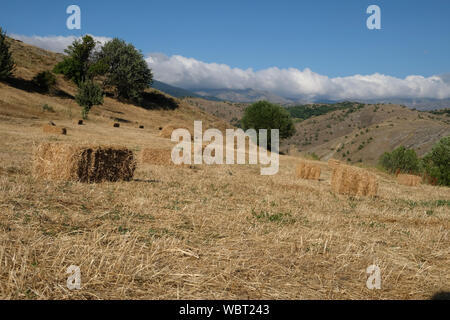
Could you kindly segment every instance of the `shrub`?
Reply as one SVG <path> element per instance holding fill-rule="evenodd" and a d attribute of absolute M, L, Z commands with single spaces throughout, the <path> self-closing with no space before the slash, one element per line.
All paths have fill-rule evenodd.
<path fill-rule="evenodd" d="M 406 173 L 420 173 L 420 161 L 416 153 L 413 149 L 407 149 L 403 146 L 396 148 L 392 153 L 386 152 L 380 157 L 379 162 L 382 167 L 391 173 L 399 173 L 397 172 Z"/>
<path fill-rule="evenodd" d="M 40 91 L 44 92 L 48 92 L 53 88 L 56 83 L 56 78 L 51 71 L 44 71 L 39 73 L 33 78 L 33 83 L 38 87 Z"/>
<path fill-rule="evenodd" d="M 81 83 L 77 94 L 75 98 L 77 103 L 82 107 L 83 107 L 82 114 L 83 119 L 87 119 L 88 114 L 93 105 L 99 105 L 103 104 L 103 92 L 100 86 L 91 81 L 86 81 L 88 82 Z"/>
<path fill-rule="evenodd" d="M 0 27 L 0 80 L 4 80 L 10 77 L 11 77 L 12 73 L 14 69 L 14 62 L 11 55 L 9 42 L 8 44 L 6 34 Z"/>
<path fill-rule="evenodd" d="M 254 129 L 258 132 L 259 129 L 268 129 L 267 145 L 270 149 L 271 143 L 271 129 L 279 129 L 279 133 L 280 139 L 285 139 L 293 136 L 296 132 L 293 121 L 289 113 L 281 106 L 265 101 L 260 101 L 251 105 L 247 108 L 241 121 L 244 130 L 250 129 Z"/>
<path fill-rule="evenodd" d="M 54 107 L 49 106 L 48 104 L 44 104 L 42 107 L 42 110 L 45 112 L 49 112 L 53 113 L 56 111 L 52 108 Z"/>
<path fill-rule="evenodd" d="M 437 143 L 433 146 L 432 151 L 425 155 L 422 162 L 424 171 L 428 176 L 435 180 L 437 184 L 446 186 L 450 186 L 450 136 L 443 138 Z"/>

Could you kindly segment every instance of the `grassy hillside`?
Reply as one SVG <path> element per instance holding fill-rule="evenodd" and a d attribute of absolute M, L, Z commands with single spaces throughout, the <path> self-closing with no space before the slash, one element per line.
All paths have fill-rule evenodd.
<path fill-rule="evenodd" d="M 180 106 L 176 110 L 146 109 L 106 98 L 104 106 L 94 107 L 85 126 L 74 125 L 80 110 L 72 98 L 76 88 L 58 77 L 59 95 L 50 96 L 24 90 L 28 82 L 37 71 L 48 69 L 61 57 L 15 42 L 13 52 L 18 65 L 16 82 L 0 84 L 0 298 L 5 299 L 427 299 L 438 291 L 450 291 L 449 188 L 424 185 L 409 187 L 398 185 L 392 177 L 373 169 L 369 170 L 379 178 L 379 192 L 377 198 L 349 197 L 333 193 L 330 186 L 331 169 L 323 162 L 314 162 L 322 168 L 321 181 L 299 180 L 294 174 L 299 157 L 281 156 L 279 174 L 272 176 L 261 176 L 259 166 L 249 165 L 170 167 L 139 164 L 134 179 L 129 182 L 91 184 L 37 180 L 31 174 L 33 147 L 43 142 L 112 144 L 126 146 L 138 154 L 144 148 L 170 148 L 173 143 L 158 136 L 158 127 L 168 123 L 191 124 L 194 119 L 212 123 L 219 120 L 190 103 L 197 100 L 176 100 Z M 368 126 L 374 135 L 374 121 L 385 124 L 384 131 L 392 130 L 390 124 L 423 123 L 424 128 L 443 121 L 434 119 L 412 119 L 416 113 L 393 106 L 384 106 L 380 113 L 364 108 L 339 121 L 340 112 L 323 115 L 323 122 L 332 124 L 332 130 L 349 136 L 360 125 Z M 381 268 L 382 289 L 373 291 L 366 289 L 366 268 L 374 263 Z M 71 264 L 81 268 L 81 290 L 70 291 L 67 287 L 67 269 Z M 41 126 L 51 120 L 68 128 L 67 136 L 43 134 Z M 125 119 L 120 128 L 112 128 L 112 118 Z M 311 117 L 303 126 L 314 131 Z M 43 111 L 43 104 L 51 106 L 55 112 Z M 430 141 L 441 133 L 433 131 Z M 387 135 L 387 144 L 396 137 Z M 144 130 L 137 129 L 138 124 L 146 125 Z"/>

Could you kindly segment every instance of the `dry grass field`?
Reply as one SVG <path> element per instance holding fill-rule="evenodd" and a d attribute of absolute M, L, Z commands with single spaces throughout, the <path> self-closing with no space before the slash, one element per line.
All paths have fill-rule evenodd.
<path fill-rule="evenodd" d="M 295 170 L 300 158 L 281 155 L 279 174 L 261 177 L 258 165 L 197 165 L 189 167 L 159 166 L 139 163 L 133 180 L 128 182 L 89 184 L 39 179 L 31 175 L 33 149 L 42 142 L 81 143 L 124 146 L 137 153 L 146 148 L 171 148 L 170 140 L 160 137 L 158 128 L 174 122 L 183 126 L 192 125 L 194 119 L 214 124 L 218 119 L 184 103 L 175 111 L 146 110 L 106 98 L 104 106 L 93 108 L 90 118 L 83 126 L 77 125 L 80 109 L 71 99 L 41 95 L 0 84 L 0 298 L 5 299 L 427 299 L 439 291 L 450 291 L 450 188 L 425 185 L 413 187 L 399 185 L 394 177 L 369 168 L 379 179 L 378 197 L 351 197 L 333 193 L 330 185 L 331 171 L 326 162 L 314 162 L 321 167 L 320 181 L 295 178 Z M 382 290 L 368 290 L 366 268 L 373 264 L 381 268 Z M 81 290 L 67 289 L 67 268 L 73 264 L 81 268 Z M 42 132 L 42 126 L 50 120 L 67 129 L 67 135 L 54 135 Z M 112 128 L 112 116 L 129 120 L 118 128 Z M 73 89 L 59 78 L 60 88 L 71 94 Z M 53 107 L 55 112 L 41 110 L 44 102 Z"/>
<path fill-rule="evenodd" d="M 120 135 L 106 123 L 89 122 L 81 128 L 67 121 L 60 121 L 68 130 L 68 136 L 51 136 L 44 134 L 36 124 L 37 120 L 2 118 L 0 122 L 1 151 L 0 202 L 0 294 L 1 298 L 32 299 L 338 299 L 424 299 L 441 290 L 450 290 L 449 189 L 424 185 L 413 187 L 398 185 L 393 178 L 376 172 L 380 181 L 379 196 L 375 198 L 356 198 L 333 194 L 330 185 L 330 170 L 326 164 L 318 162 L 322 169 L 321 181 L 296 179 L 294 173 L 298 158 L 281 156 L 280 173 L 274 176 L 259 176 L 259 166 L 198 166 L 191 168 L 167 166 L 139 165 L 134 180 L 130 182 L 91 184 L 44 181 L 32 178 L 30 174 L 33 147 L 43 141 L 79 142 L 88 140 L 92 143 L 124 145 L 137 152 L 145 147 L 168 146 L 170 141 L 131 127 L 121 128 Z M 382 273 L 382 289 L 374 291 L 366 289 L 366 268 L 373 263 L 379 265 Z M 66 268 L 71 265 L 81 266 L 82 290 L 70 291 L 66 288 Z"/>

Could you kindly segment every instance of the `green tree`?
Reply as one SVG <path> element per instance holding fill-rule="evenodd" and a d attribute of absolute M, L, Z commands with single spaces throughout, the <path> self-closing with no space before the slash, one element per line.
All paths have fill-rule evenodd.
<path fill-rule="evenodd" d="M 76 40 L 64 51 L 68 56 L 61 62 L 56 65 L 54 69 L 55 73 L 64 75 L 78 86 L 79 86 L 87 80 L 91 79 L 93 75 L 90 71 L 90 68 L 93 68 L 93 53 L 97 43 L 91 36 L 86 35 L 80 40 Z"/>
<path fill-rule="evenodd" d="M 76 102 L 82 107 L 82 115 L 83 119 L 87 119 L 89 112 L 94 105 L 99 105 L 103 104 L 103 92 L 100 86 L 96 84 L 92 81 L 87 81 L 82 83 L 81 83 L 77 94 L 75 98 Z"/>
<path fill-rule="evenodd" d="M 33 79 L 33 81 L 39 89 L 43 92 L 49 92 L 56 83 L 56 77 L 49 71 L 45 71 L 38 73 Z"/>
<path fill-rule="evenodd" d="M 294 135 L 296 131 L 293 121 L 288 111 L 279 105 L 273 104 L 267 101 L 260 101 L 255 103 L 254 103 L 247 108 L 241 121 L 243 130 L 254 129 L 258 132 L 259 129 L 268 129 L 267 145 L 270 149 L 271 145 L 271 129 L 279 129 L 280 139 L 285 139 Z"/>
<path fill-rule="evenodd" d="M 10 50 L 10 46 L 7 39 L 6 34 L 2 29 L 0 26 L 0 80 L 4 80 L 12 76 L 12 73 L 14 69 L 14 62 L 12 58 Z"/>
<path fill-rule="evenodd" d="M 443 138 L 437 143 L 433 146 L 432 151 L 425 155 L 422 161 L 424 170 L 427 175 L 435 180 L 437 184 L 441 185 L 450 186 L 450 136 Z"/>
<path fill-rule="evenodd" d="M 114 88 L 117 97 L 128 100 L 140 101 L 143 91 L 151 85 L 153 80 L 153 76 L 141 52 L 136 49 L 132 44 L 127 44 L 125 41 L 115 38 L 104 45 L 101 51 L 97 55 L 96 60 L 98 72 L 103 74 L 106 78 L 104 82 L 104 86 Z"/>
<path fill-rule="evenodd" d="M 420 161 L 416 153 L 413 149 L 407 149 L 403 146 L 400 146 L 390 153 L 386 152 L 380 157 L 379 161 L 380 165 L 391 173 L 401 172 L 404 173 L 420 173 Z"/>

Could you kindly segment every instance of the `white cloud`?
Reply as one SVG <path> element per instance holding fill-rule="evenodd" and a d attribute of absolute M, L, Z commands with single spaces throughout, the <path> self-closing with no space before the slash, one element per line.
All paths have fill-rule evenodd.
<path fill-rule="evenodd" d="M 359 75 L 331 78 L 314 72 L 307 68 L 303 70 L 293 68 L 281 69 L 274 67 L 258 71 L 247 69 L 232 68 L 226 64 L 207 63 L 178 55 L 169 57 L 158 53 L 149 55 L 147 62 L 154 72 L 155 78 L 166 83 L 192 90 L 199 89 L 245 89 L 250 88 L 269 91 L 285 97 L 300 97 L 308 99 L 319 98 L 338 99 L 419 98 L 435 98 L 439 99 L 450 98 L 450 84 L 445 77 L 439 76 L 424 77 L 417 75 L 409 76 L 403 79 L 377 73 L 370 75 Z"/>
<path fill-rule="evenodd" d="M 403 79 L 377 73 L 369 75 L 356 75 L 345 77 L 330 78 L 327 76 L 318 74 L 307 68 L 303 70 L 293 68 L 283 69 L 275 67 L 259 70 L 233 68 L 225 64 L 208 63 L 178 55 L 169 56 L 159 53 L 152 53 L 146 59 L 152 69 L 156 79 L 172 85 L 192 90 L 199 89 L 245 89 L 249 88 L 269 91 L 284 97 L 311 99 L 317 98 L 337 100 L 346 99 L 363 99 L 408 98 L 430 98 L 443 99 L 450 98 L 450 76 L 447 74 L 425 77 L 418 75 L 412 75 Z M 56 52 L 61 52 L 77 38 L 73 36 L 30 36 L 12 34 L 11 37 L 42 48 Z M 112 39 L 107 37 L 92 36 L 98 41 L 104 43 Z"/>
<path fill-rule="evenodd" d="M 37 36 L 27 36 L 14 34 L 8 35 L 15 39 L 20 40 L 26 43 L 51 51 L 59 53 L 64 53 L 64 51 L 69 45 L 73 43 L 73 41 L 81 37 L 69 36 L 43 36 L 45 37 Z M 90 35 L 96 40 L 103 44 L 112 39 L 111 38 L 94 36 Z"/>

